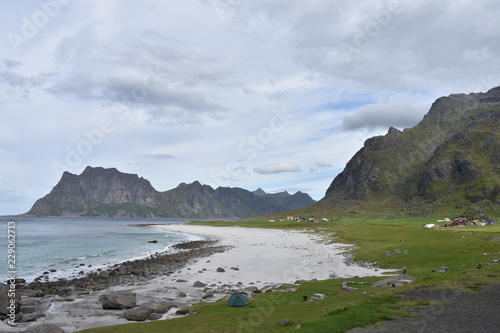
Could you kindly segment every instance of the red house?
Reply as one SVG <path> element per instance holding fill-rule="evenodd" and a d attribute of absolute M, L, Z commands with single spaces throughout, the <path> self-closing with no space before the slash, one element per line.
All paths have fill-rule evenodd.
<path fill-rule="evenodd" d="M 451 226 L 467 226 L 468 224 L 468 222 L 466 218 L 457 218 L 452 221 Z"/>

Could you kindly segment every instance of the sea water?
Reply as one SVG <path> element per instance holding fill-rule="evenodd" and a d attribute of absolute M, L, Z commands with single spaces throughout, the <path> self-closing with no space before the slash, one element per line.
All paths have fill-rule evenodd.
<path fill-rule="evenodd" d="M 31 217 L 0 217 L 0 282 L 5 282 L 9 277 L 9 272 L 15 271 L 16 277 L 26 279 L 29 283 L 46 272 L 51 281 L 61 278 L 73 278 L 81 276 L 80 271 L 86 273 L 100 268 L 104 268 L 127 260 L 143 258 L 155 253 L 165 251 L 173 244 L 181 242 L 202 239 L 202 237 L 165 231 L 153 228 L 139 227 L 135 225 L 156 224 L 180 224 L 189 221 L 185 219 L 118 219 L 96 218 L 53 218 Z M 148 243 L 154 240 L 158 243 Z"/>

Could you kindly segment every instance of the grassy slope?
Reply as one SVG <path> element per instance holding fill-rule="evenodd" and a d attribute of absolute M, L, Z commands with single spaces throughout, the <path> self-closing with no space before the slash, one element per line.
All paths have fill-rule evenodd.
<path fill-rule="evenodd" d="M 341 291 L 341 283 L 346 280 L 329 280 L 305 283 L 285 293 L 279 291 L 266 293 L 251 301 L 249 306 L 238 308 L 227 307 L 226 301 L 199 304 L 193 307 L 200 313 L 178 319 L 91 329 L 82 332 L 90 333 L 119 332 L 149 333 L 164 332 L 283 332 L 293 331 L 296 325 L 301 325 L 301 332 L 343 332 L 353 327 L 370 325 L 398 314 L 405 314 L 404 306 L 421 306 L 425 304 L 399 299 L 394 293 L 420 286 L 434 286 L 446 289 L 456 289 L 473 292 L 480 284 L 500 282 L 500 270 L 497 264 L 489 264 L 489 259 L 499 259 L 500 242 L 490 240 L 500 236 L 500 226 L 428 229 L 422 228 L 422 224 L 435 221 L 435 219 L 414 218 L 382 220 L 344 219 L 334 223 L 301 223 L 253 221 L 237 222 L 208 222 L 212 225 L 223 226 L 238 225 L 248 227 L 281 228 L 312 228 L 323 234 L 326 239 L 334 238 L 338 241 L 357 245 L 355 261 L 378 262 L 378 266 L 385 268 L 400 268 L 404 266 L 417 280 L 414 284 L 390 289 L 359 285 L 357 290 L 349 292 Z M 311 296 L 316 293 L 322 293 L 330 297 L 312 302 L 302 302 L 303 295 Z M 396 249 L 408 250 L 408 255 L 396 254 L 387 257 L 385 253 Z M 348 281 L 375 282 L 381 278 L 361 278 Z M 442 266 L 449 267 L 450 273 L 433 273 Z M 288 325 L 278 325 L 285 317 L 292 322 Z M 480 270 L 474 269 L 480 261 L 484 267 Z"/>

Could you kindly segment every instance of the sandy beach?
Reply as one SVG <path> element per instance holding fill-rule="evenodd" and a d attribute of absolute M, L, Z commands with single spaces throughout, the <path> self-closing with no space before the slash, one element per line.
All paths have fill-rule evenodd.
<path fill-rule="evenodd" d="M 153 227 L 171 231 L 203 236 L 211 240 L 216 240 L 216 245 L 225 249 L 201 258 L 191 258 L 183 267 L 165 274 L 155 274 L 134 283 L 116 285 L 104 290 L 89 292 L 75 292 L 68 297 L 62 298 L 49 295 L 42 298 L 23 297 L 23 303 L 38 302 L 37 306 L 46 306 L 45 315 L 34 322 L 22 323 L 16 328 L 0 326 L 1 332 L 21 332 L 27 328 L 42 322 L 51 322 L 68 332 L 95 327 L 127 323 L 131 322 L 119 316 L 126 310 L 103 310 L 99 298 L 102 294 L 117 291 L 130 291 L 136 293 L 138 306 L 149 307 L 168 306 L 169 311 L 161 315 L 161 320 L 177 316 L 176 311 L 180 308 L 203 301 L 213 301 L 228 296 L 231 292 L 258 289 L 263 291 L 285 284 L 292 284 L 315 279 L 341 278 L 359 276 L 376 276 L 388 271 L 364 265 L 353 264 L 341 253 L 351 248 L 349 245 L 334 243 L 310 232 L 232 227 L 218 227 L 187 225 L 162 225 Z"/>
<path fill-rule="evenodd" d="M 219 245 L 229 246 L 233 248 L 221 253 L 217 253 L 207 259 L 211 262 L 201 261 L 188 264 L 182 272 L 173 275 L 171 279 L 186 279 L 193 282 L 197 280 L 209 284 L 222 282 L 228 284 L 242 282 L 244 286 L 253 282 L 259 287 L 272 283 L 294 283 L 298 280 L 327 279 L 334 276 L 339 277 L 368 276 L 379 275 L 383 272 L 367 267 L 350 264 L 344 255 L 338 255 L 351 247 L 345 244 L 331 243 L 314 234 L 306 232 L 232 227 L 218 227 L 187 225 L 158 226 L 157 227 L 175 232 L 189 233 L 204 236 L 211 239 L 217 239 Z M 220 267 L 226 271 L 222 273 L 216 271 Z"/>

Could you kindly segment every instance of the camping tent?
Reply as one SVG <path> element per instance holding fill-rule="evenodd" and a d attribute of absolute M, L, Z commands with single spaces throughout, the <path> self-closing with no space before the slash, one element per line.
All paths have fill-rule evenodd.
<path fill-rule="evenodd" d="M 229 306 L 238 307 L 247 305 L 249 303 L 247 298 L 244 294 L 240 293 L 233 293 L 230 297 L 228 303 Z"/>

